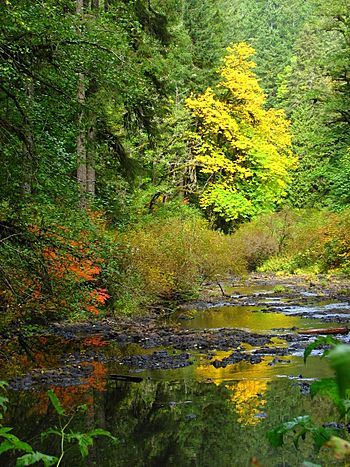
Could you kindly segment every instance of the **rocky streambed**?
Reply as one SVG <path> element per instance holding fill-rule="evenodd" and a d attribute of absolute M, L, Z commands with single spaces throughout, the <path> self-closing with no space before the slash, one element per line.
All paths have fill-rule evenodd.
<path fill-rule="evenodd" d="M 293 376 L 293 367 L 300 378 L 301 358 L 305 348 L 316 336 L 302 333 L 309 329 L 329 329 L 347 326 L 350 319 L 349 288 L 346 280 L 319 278 L 311 281 L 307 278 L 290 276 L 286 278 L 257 274 L 244 281 L 230 278 L 217 284 L 207 284 L 200 300 L 181 304 L 173 314 L 161 307 L 135 318 L 108 318 L 97 322 L 69 323 L 56 323 L 39 333 L 25 338 L 25 343 L 14 340 L 3 340 L 0 351 L 3 356 L 1 377 L 8 380 L 12 389 L 27 389 L 38 386 L 68 386 L 84 384 L 96 374 L 96 363 L 103 367 L 102 378 L 129 378 L 131 382 L 136 373 L 140 373 L 140 378 L 155 378 L 164 370 L 180 370 L 190 366 L 202 370 L 195 372 L 194 378 L 215 379 L 215 369 L 219 370 L 216 377 L 223 378 L 222 369 L 228 368 L 226 378 L 243 378 L 247 369 L 250 377 L 254 377 L 254 367 L 263 362 L 265 367 L 276 367 L 274 374 L 269 369 L 268 376 Z M 349 342 L 349 333 L 333 335 L 344 342 Z M 319 365 L 315 365 L 315 371 L 307 372 L 313 377 L 318 377 Z M 175 377 L 182 378 L 181 373 L 177 372 Z"/>
<path fill-rule="evenodd" d="M 161 305 L 136 317 L 112 317 L 101 320 L 76 323 L 54 323 L 47 327 L 3 337 L 0 343 L 0 379 L 8 380 L 8 409 L 3 420 L 5 426 L 14 427 L 13 433 L 43 452 L 56 453 L 51 437 L 40 442 L 42 432 L 59 425 L 46 390 L 53 389 L 67 413 L 75 413 L 71 428 L 81 432 L 97 427 L 109 430 L 119 441 L 103 440 L 96 442 L 90 452 L 89 464 L 104 467 L 217 465 L 221 467 L 301 465 L 305 459 L 319 465 L 338 465 L 324 452 L 314 452 L 312 440 L 303 442 L 299 452 L 291 442 L 281 450 L 272 449 L 266 438 L 266 433 L 283 422 L 299 415 L 309 414 L 318 426 L 336 426 L 337 412 L 329 399 L 320 397 L 316 401 L 309 396 L 309 388 L 312 380 L 332 374 L 325 360 L 320 357 L 322 349 L 313 352 L 305 366 L 303 359 L 304 348 L 318 336 L 307 331 L 335 332 L 334 337 L 344 342 L 349 342 L 348 326 L 350 317 L 349 288 L 346 280 L 318 278 L 311 281 L 305 277 L 279 277 L 256 274 L 243 281 L 232 278 L 206 285 L 200 300 L 184 303 L 172 311 Z M 64 465 L 77 467 L 88 465 L 73 448 L 67 451 Z M 15 466 L 17 457 L 0 454 L 0 465 Z M 85 413 L 75 411 L 80 405 L 88 407 Z M 346 333 L 337 334 L 336 328 L 344 328 Z"/>

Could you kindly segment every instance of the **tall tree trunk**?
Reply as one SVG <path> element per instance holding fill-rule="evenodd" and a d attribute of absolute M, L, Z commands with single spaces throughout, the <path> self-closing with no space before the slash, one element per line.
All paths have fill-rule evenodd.
<path fill-rule="evenodd" d="M 76 0 L 76 12 L 78 15 L 82 14 L 84 6 L 84 0 Z"/>
<path fill-rule="evenodd" d="M 34 145 L 34 138 L 30 123 L 27 115 L 24 122 L 24 136 L 25 140 L 23 146 L 23 166 L 22 193 L 25 195 L 30 195 L 32 191 L 34 172 L 35 157 L 34 152 L 35 152 Z M 34 85 L 32 80 L 25 85 L 27 97 L 28 104 L 28 108 L 31 108 L 33 104 L 34 92 Z"/>
<path fill-rule="evenodd" d="M 83 108 L 80 110 L 78 123 L 79 127 L 77 139 L 77 180 L 81 194 L 81 207 L 85 207 L 86 205 L 87 180 L 87 165 L 86 142 L 86 138 L 84 125 L 84 121 L 85 113 Z M 77 99 L 79 104 L 83 106 L 85 102 L 85 91 L 84 76 L 81 72 L 78 78 Z"/>
<path fill-rule="evenodd" d="M 77 179 L 81 195 L 80 206 L 86 209 L 88 200 L 86 195 L 95 196 L 96 174 L 95 170 L 96 130 L 96 116 L 95 112 L 85 112 L 83 107 L 86 102 L 86 99 L 97 92 L 97 85 L 96 80 L 91 80 L 87 89 L 84 81 L 85 77 L 83 73 L 79 73 L 78 81 L 77 98 L 78 102 L 82 107 L 79 117 L 79 132 L 77 138 Z M 76 0 L 76 13 L 81 15 L 84 8 L 88 10 L 91 6 L 91 11 L 98 12 L 100 4 L 99 0 L 91 0 L 91 2 L 86 0 Z M 90 126 L 86 132 L 85 128 L 88 121 Z"/>
<path fill-rule="evenodd" d="M 82 107 L 79 111 L 78 126 L 79 126 L 77 140 L 77 180 L 81 196 L 80 203 L 81 209 L 86 207 L 87 174 L 86 140 L 84 124 L 84 119 L 85 115 L 83 107 L 85 103 L 85 91 L 84 74 L 80 72 L 78 76 L 77 95 L 78 104 Z M 76 15 L 83 15 L 84 5 L 84 0 L 76 0 Z"/>
<path fill-rule="evenodd" d="M 96 117 L 94 114 L 91 123 L 88 133 L 88 147 L 86 163 L 87 167 L 87 180 L 86 191 L 89 195 L 94 196 L 95 194 L 96 177 L 95 166 L 94 167 L 95 161 L 96 139 Z"/>

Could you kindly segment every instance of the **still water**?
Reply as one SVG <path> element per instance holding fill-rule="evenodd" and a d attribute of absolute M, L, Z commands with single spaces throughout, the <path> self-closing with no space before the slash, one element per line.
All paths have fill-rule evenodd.
<path fill-rule="evenodd" d="M 191 354 L 191 366 L 169 370 L 140 370 L 136 368 L 127 368 L 116 359 L 83 358 L 79 368 L 90 367 L 88 376 L 65 382 L 63 368 L 74 356 L 88 354 L 91 347 L 108 357 L 151 353 L 158 349 L 142 349 L 135 344 L 122 346 L 89 337 L 73 344 L 63 340 L 43 341 L 41 358 L 38 351 L 37 361 L 41 360 L 42 370 L 50 368 L 57 373 L 51 384 L 41 386 L 28 384 L 27 390 L 9 391 L 10 406 L 5 419 L 5 425 L 14 427 L 14 433 L 41 451 L 57 455 L 59 443 L 52 435 L 40 443 L 40 433 L 58 424 L 58 418 L 49 402 L 46 390 L 53 387 L 67 413 L 80 404 L 87 404 L 88 411 L 75 416 L 71 426 L 74 430 L 83 432 L 98 427 L 108 430 L 117 438 L 116 442 L 106 439 L 98 439 L 90 450 L 90 457 L 82 460 L 76 447 L 69 448 L 61 465 L 69 467 L 78 466 L 122 467 L 165 466 L 234 467 L 249 466 L 253 457 L 264 467 L 299 466 L 305 460 L 326 466 L 339 465 L 323 449 L 318 455 L 314 451 L 311 440 L 301 443 L 299 452 L 288 439 L 284 450 L 271 448 L 266 437 L 267 431 L 281 423 L 299 415 L 311 414 L 315 422 L 320 424 L 337 420 L 337 415 L 327 399 L 318 398 L 314 400 L 304 394 L 308 383 L 314 379 L 332 375 L 324 359 L 314 354 L 304 366 L 301 352 L 279 357 L 265 356 L 261 362 L 253 364 L 244 361 L 216 369 L 211 363 L 226 357 L 233 351 L 214 351 L 206 355 L 199 349 Z M 181 326 L 190 329 L 214 329 L 224 327 L 237 328 L 274 335 L 271 346 L 284 347 L 287 343 L 278 337 L 284 329 L 327 326 L 321 321 L 286 315 L 282 313 L 266 313 L 253 306 L 237 306 L 193 311 L 191 320 L 181 322 Z M 8 376 L 15 376 L 24 371 L 24 367 L 35 367 L 36 363 L 26 361 L 24 355 L 6 369 Z M 0 455 L 0 467 L 15 466 L 15 459 Z M 138 378 L 138 382 L 116 380 L 114 375 L 130 375 Z M 245 350 L 254 350 L 245 344 Z"/>
<path fill-rule="evenodd" d="M 55 388 L 66 410 L 78 403 L 88 403 L 89 411 L 84 415 L 78 415 L 72 426 L 76 430 L 86 431 L 97 426 L 107 429 L 117 437 L 117 442 L 101 439 L 95 443 L 88 460 L 81 460 L 76 449 L 68 450 L 63 466 L 93 465 L 100 466 L 223 466 L 249 466 L 251 458 L 256 457 L 262 466 L 300 466 L 303 460 L 318 461 L 326 454 L 317 457 L 310 442 L 302 443 L 300 452 L 289 442 L 283 451 L 271 448 L 266 440 L 266 431 L 297 415 L 312 414 L 315 422 L 334 421 L 335 415 L 328 401 L 320 399 L 313 403 L 301 393 L 299 384 L 289 379 L 273 380 L 259 379 L 203 382 L 195 379 L 165 380 L 146 379 L 139 383 L 127 383 L 97 380 L 88 386 L 71 388 Z M 40 432 L 50 426 L 57 425 L 57 417 L 50 406 L 45 391 L 26 391 L 10 394 L 12 403 L 7 419 L 8 424 L 16 426 L 15 434 L 28 440 L 43 451 L 51 453 L 57 452 L 58 443 L 51 437 L 42 444 L 38 442 Z M 2 466 L 13 465 L 10 459 L 3 460 Z M 328 459 L 326 465 L 333 465 Z"/>
<path fill-rule="evenodd" d="M 214 307 L 204 310 L 199 311 L 193 310 L 193 319 L 181 323 L 183 327 L 193 329 L 202 329 L 206 328 L 210 329 L 221 328 L 235 328 L 264 333 L 268 331 L 274 331 L 281 333 L 280 329 L 301 328 L 299 329 L 322 327 L 322 328 L 336 326 L 331 323 L 326 324 L 319 319 L 307 319 L 296 316 L 292 316 L 281 313 L 261 311 L 259 307 L 255 306 L 224 306 L 220 307 Z M 290 312 L 291 307 L 286 307 Z M 299 310 L 301 307 L 293 307 Z"/>

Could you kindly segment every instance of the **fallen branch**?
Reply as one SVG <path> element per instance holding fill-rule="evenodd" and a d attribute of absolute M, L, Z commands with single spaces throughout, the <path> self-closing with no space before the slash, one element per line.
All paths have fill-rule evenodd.
<path fill-rule="evenodd" d="M 347 334 L 349 331 L 348 327 L 341 327 L 339 328 L 326 328 L 314 329 L 300 330 L 299 329 L 298 334 L 314 334 L 318 335 L 331 334 Z"/>
<path fill-rule="evenodd" d="M 143 379 L 142 377 L 138 377 L 125 375 L 120 375 L 110 374 L 109 377 L 109 379 L 116 381 L 132 382 L 136 382 L 138 383 L 143 381 Z"/>
<path fill-rule="evenodd" d="M 219 282 L 217 282 L 218 285 L 222 293 L 222 296 L 226 297 L 231 298 L 231 295 L 225 293 L 224 289 L 223 288 Z"/>

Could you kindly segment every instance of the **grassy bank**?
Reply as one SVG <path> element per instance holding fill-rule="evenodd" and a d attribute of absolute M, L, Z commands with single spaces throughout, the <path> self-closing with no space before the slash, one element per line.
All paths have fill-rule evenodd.
<path fill-rule="evenodd" d="M 204 281 L 212 280 L 226 273 L 239 273 L 244 271 L 244 263 L 236 252 L 231 237 L 212 230 L 207 222 L 201 218 L 197 211 L 185 208 L 169 217 L 158 214 L 143 217 L 140 222 L 126 228 L 121 232 L 107 225 L 103 215 L 95 212 L 78 213 L 68 210 L 50 209 L 47 205 L 38 211 L 37 207 L 18 213 L 3 211 L 1 220 L 0 261 L 0 279 L 2 286 L 0 294 L 0 321 L 3 329 L 13 324 L 39 323 L 60 319 L 81 319 L 121 313 L 131 313 L 144 307 L 165 300 L 184 299 L 196 295 Z"/>
<path fill-rule="evenodd" d="M 215 280 L 226 274 L 239 275 L 254 270 L 279 273 L 333 273 L 350 274 L 350 210 L 335 214 L 327 211 L 294 210 L 288 209 L 265 215 L 243 225 L 230 236 L 213 230 L 195 209 L 183 206 L 140 216 L 139 220 L 118 231 L 107 224 L 103 214 L 91 211 L 78 213 L 48 206 L 34 207 L 15 213 L 3 208 L 0 220 L 0 280 L 2 285 L 0 295 L 0 320 L 2 329 L 24 323 L 39 323 L 62 319 L 81 319 L 139 311 L 148 306 L 164 301 L 184 300 L 196 296 L 204 282 Z"/>

